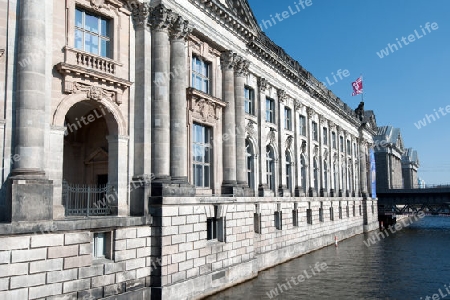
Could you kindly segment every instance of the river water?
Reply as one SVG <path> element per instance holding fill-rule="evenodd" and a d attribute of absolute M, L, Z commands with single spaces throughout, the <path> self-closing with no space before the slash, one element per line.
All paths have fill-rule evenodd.
<path fill-rule="evenodd" d="M 330 246 L 302 256 L 298 258 L 260 273 L 258 278 L 229 289 L 208 298 L 209 300 L 248 299 L 381 299 L 406 299 L 433 300 L 450 299 L 450 217 L 433 217 L 429 216 L 419 220 L 408 227 L 402 229 L 368 246 L 364 243 L 373 233 L 363 234 L 340 242 L 338 247 Z"/>

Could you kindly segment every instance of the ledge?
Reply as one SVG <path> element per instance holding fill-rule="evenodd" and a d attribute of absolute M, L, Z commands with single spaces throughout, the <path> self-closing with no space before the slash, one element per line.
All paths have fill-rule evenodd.
<path fill-rule="evenodd" d="M 67 218 L 62 220 L 27 222 L 0 223 L 0 235 L 24 234 L 43 233 L 57 233 L 66 231 L 85 230 L 105 228 L 115 228 L 148 225 L 152 225 L 152 220 L 151 216 L 143 217 L 119 217 L 109 216 L 111 217 Z"/>

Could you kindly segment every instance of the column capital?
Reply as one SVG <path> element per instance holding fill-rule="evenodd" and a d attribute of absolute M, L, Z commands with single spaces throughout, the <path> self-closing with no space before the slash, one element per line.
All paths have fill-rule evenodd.
<path fill-rule="evenodd" d="M 180 16 L 176 16 L 175 20 L 170 28 L 170 38 L 173 40 L 186 40 L 187 36 L 191 33 L 192 29 L 189 26 L 189 21 Z"/>
<path fill-rule="evenodd" d="M 236 57 L 235 68 L 235 75 L 239 77 L 245 77 L 248 75 L 249 71 L 250 62 L 239 56 Z"/>
<path fill-rule="evenodd" d="M 266 78 L 260 77 L 258 79 L 258 86 L 261 92 L 265 92 L 267 88 L 268 84 L 268 82 Z"/>
<path fill-rule="evenodd" d="M 303 104 L 299 101 L 301 100 L 295 99 L 294 102 L 294 110 L 296 110 L 296 111 L 302 108 L 303 106 Z"/>
<path fill-rule="evenodd" d="M 169 28 L 173 22 L 174 16 L 174 15 L 171 9 L 166 8 L 162 3 L 151 10 L 150 15 L 150 24 L 154 30 L 168 31 Z"/>
<path fill-rule="evenodd" d="M 225 70 L 235 69 L 234 68 L 236 64 L 236 56 L 238 55 L 231 50 L 227 50 L 221 54 L 220 61 L 222 69 L 222 70 L 226 71 Z"/>
<path fill-rule="evenodd" d="M 286 91 L 282 89 L 278 89 L 277 91 L 278 99 L 280 102 L 284 102 L 286 100 L 287 96 Z"/>
<path fill-rule="evenodd" d="M 134 3 L 130 5 L 132 13 L 132 17 L 133 23 L 136 29 L 139 28 L 146 28 L 149 20 L 149 16 L 151 11 L 151 9 L 148 4 L 149 3 Z"/>

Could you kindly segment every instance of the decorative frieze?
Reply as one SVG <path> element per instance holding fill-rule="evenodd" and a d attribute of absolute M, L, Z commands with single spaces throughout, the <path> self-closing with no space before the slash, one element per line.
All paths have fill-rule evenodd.
<path fill-rule="evenodd" d="M 302 108 L 303 106 L 303 105 L 300 101 L 296 99 L 295 101 L 294 99 L 294 108 L 296 111 Z"/>
<path fill-rule="evenodd" d="M 65 92 L 68 93 L 75 94 L 86 93 L 87 99 L 96 101 L 100 101 L 104 100 L 109 102 L 113 102 L 119 105 L 122 103 L 116 92 L 104 89 L 104 88 L 97 86 L 88 85 L 84 83 L 78 82 L 65 82 Z"/>
<path fill-rule="evenodd" d="M 203 122 L 208 123 L 217 123 L 221 119 L 222 113 L 222 109 L 226 106 L 224 102 L 218 99 L 206 94 L 192 88 L 187 89 L 187 94 L 189 109 L 192 115 L 192 117 Z"/>

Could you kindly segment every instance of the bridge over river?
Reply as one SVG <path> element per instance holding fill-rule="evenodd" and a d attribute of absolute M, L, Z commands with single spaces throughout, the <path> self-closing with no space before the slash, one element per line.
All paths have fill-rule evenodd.
<path fill-rule="evenodd" d="M 450 215 L 450 185 L 446 184 L 447 185 L 428 185 L 424 188 L 405 189 L 399 188 L 388 189 L 377 191 L 378 202 L 379 220 L 387 224 L 393 222 L 389 219 L 395 218 L 396 215 L 401 214 L 416 213 L 421 211 L 435 215 Z"/>

